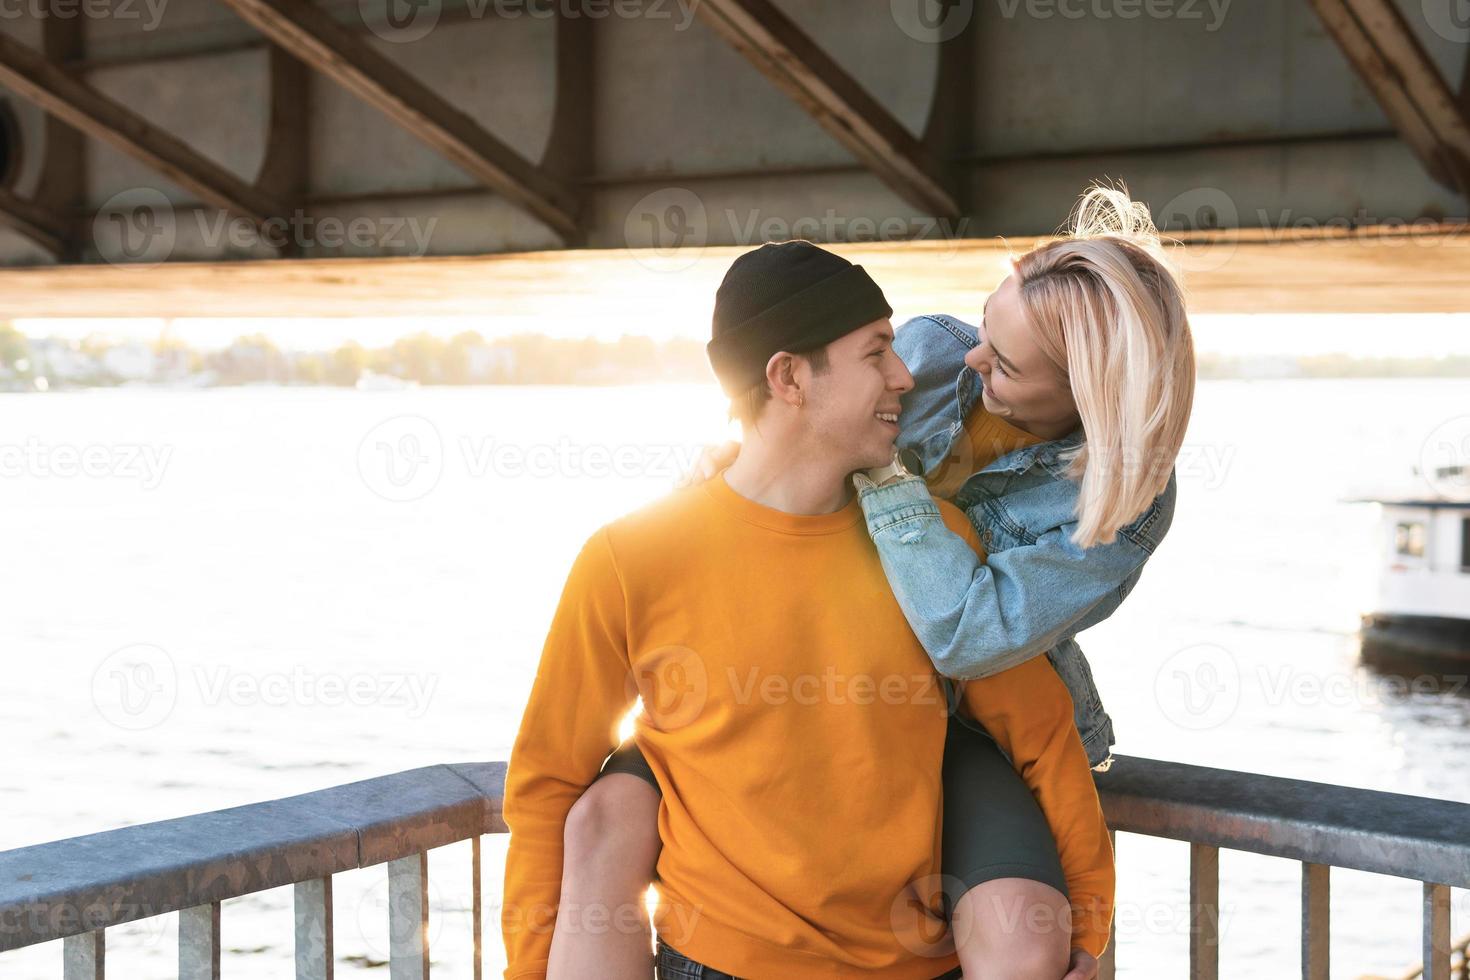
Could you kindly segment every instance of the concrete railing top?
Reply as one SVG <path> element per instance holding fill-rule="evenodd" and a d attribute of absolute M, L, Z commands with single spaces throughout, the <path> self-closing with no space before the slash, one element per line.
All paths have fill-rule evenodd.
<path fill-rule="evenodd" d="M 507 832 L 501 814 L 506 763 L 488 762 L 430 766 L 277 800 L 140 825 L 0 852 L 0 952 L 392 860 L 484 834 Z M 1118 755 L 1110 772 L 1095 774 L 1107 818 L 1114 830 L 1169 838 L 1460 887 L 1470 887 L 1470 804 Z"/>
<path fill-rule="evenodd" d="M 1470 804 L 1309 781 L 1117 755 L 1109 772 L 1094 774 L 1108 821 L 1114 830 L 1168 838 L 1465 888 L 1470 886 Z"/>
<path fill-rule="evenodd" d="M 353 869 L 367 867 L 483 834 L 506 832 L 500 813 L 506 763 L 489 762 L 430 766 L 280 799 L 139 825 L 0 852 L 0 952 Z"/>

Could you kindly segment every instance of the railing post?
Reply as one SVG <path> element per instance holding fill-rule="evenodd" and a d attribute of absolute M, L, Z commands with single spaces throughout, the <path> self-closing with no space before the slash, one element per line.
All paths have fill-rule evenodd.
<path fill-rule="evenodd" d="M 332 876 L 297 882 L 294 888 L 295 980 L 333 980 L 334 959 L 333 944 Z"/>
<path fill-rule="evenodd" d="M 63 970 L 64 980 L 104 980 L 105 968 L 105 930 L 100 929 L 77 935 L 68 936 L 63 939 Z"/>
<path fill-rule="evenodd" d="M 178 980 L 220 980 L 220 901 L 207 904 L 183 909 L 179 913 L 178 956 Z"/>
<path fill-rule="evenodd" d="M 1329 980 L 1330 944 L 1330 866 L 1302 861 L 1302 980 Z"/>
<path fill-rule="evenodd" d="M 482 837 L 478 833 L 471 838 L 472 882 L 472 928 L 473 950 L 473 980 L 483 980 L 482 951 L 482 927 L 483 913 L 481 889 L 481 870 L 482 866 L 481 847 Z"/>
<path fill-rule="evenodd" d="M 389 881 L 390 980 L 429 980 L 427 869 L 428 852 L 420 852 L 387 862 Z"/>
<path fill-rule="evenodd" d="M 1425 881 L 1423 885 L 1423 980 L 1450 980 L 1450 886 Z"/>
<path fill-rule="evenodd" d="M 1219 913 L 1218 908 L 1218 895 L 1219 849 L 1214 846 L 1191 842 L 1190 858 L 1190 980 L 1218 980 Z"/>
<path fill-rule="evenodd" d="M 1107 946 L 1098 962 L 1098 980 L 1112 980 L 1117 973 L 1117 899 L 1114 895 L 1113 904 L 1113 921 L 1108 923 Z M 1113 852 L 1113 865 L 1117 868 L 1117 831 L 1108 827 L 1107 838 L 1108 846 Z"/>

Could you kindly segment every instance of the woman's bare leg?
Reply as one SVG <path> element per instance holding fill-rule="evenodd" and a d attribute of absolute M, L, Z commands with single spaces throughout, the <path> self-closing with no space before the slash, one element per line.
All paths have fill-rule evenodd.
<path fill-rule="evenodd" d="M 653 877 L 661 846 L 657 826 L 660 792 L 640 777 L 614 772 L 595 780 L 569 812 L 565 828 L 564 863 L 559 910 L 554 930 L 548 969 L 548 980 L 585 980 L 592 977 L 608 980 L 650 980 L 653 975 L 652 933 L 644 898 Z"/>
<path fill-rule="evenodd" d="M 1059 980 L 1067 973 L 1070 951 L 1070 911 L 1067 897 L 1050 885 L 1026 878 L 999 878 L 984 882 L 968 890 L 955 905 L 951 924 L 965 980 Z"/>

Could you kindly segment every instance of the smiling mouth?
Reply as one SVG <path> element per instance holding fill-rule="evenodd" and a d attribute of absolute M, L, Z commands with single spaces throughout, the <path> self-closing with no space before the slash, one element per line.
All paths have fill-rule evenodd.
<path fill-rule="evenodd" d="M 875 417 L 885 423 L 897 427 L 898 423 L 898 413 L 881 413 L 875 413 Z"/>

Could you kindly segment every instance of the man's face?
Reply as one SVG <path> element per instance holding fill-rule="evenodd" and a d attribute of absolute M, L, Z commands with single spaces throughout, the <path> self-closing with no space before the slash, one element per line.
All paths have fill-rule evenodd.
<path fill-rule="evenodd" d="M 839 464 L 843 472 L 883 465 L 891 460 L 899 428 L 900 396 L 913 388 L 913 378 L 892 347 L 894 333 L 890 320 L 884 317 L 849 333 L 827 344 L 828 370 L 820 374 L 808 374 L 804 382 L 811 387 L 804 419 L 810 430 L 812 449 Z"/>

